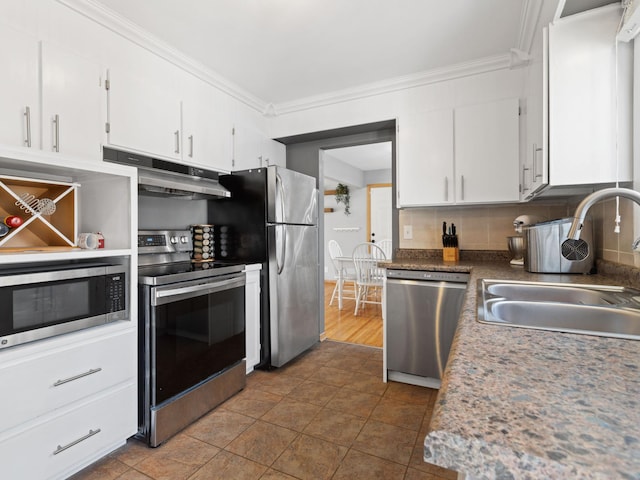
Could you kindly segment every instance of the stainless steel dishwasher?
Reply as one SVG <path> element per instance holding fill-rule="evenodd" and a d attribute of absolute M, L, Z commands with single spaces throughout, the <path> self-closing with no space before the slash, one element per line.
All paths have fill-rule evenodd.
<path fill-rule="evenodd" d="M 468 273 L 429 271 L 403 270 L 388 269 L 386 273 L 386 343 L 387 377 L 392 380 L 439 388 L 458 320 L 469 277 Z"/>

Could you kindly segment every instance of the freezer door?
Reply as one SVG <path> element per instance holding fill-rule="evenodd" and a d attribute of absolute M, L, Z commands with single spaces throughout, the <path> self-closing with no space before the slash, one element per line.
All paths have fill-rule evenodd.
<path fill-rule="evenodd" d="M 275 166 L 269 166 L 267 173 L 267 195 L 268 199 L 267 212 L 267 223 L 279 223 L 313 225 L 317 225 L 317 198 L 316 179 L 301 173 Z"/>
<path fill-rule="evenodd" d="M 268 228 L 269 258 L 270 331 L 271 339 L 271 364 L 276 367 L 280 367 L 319 341 L 319 301 L 318 274 L 318 241 L 317 226 L 273 225 Z"/>

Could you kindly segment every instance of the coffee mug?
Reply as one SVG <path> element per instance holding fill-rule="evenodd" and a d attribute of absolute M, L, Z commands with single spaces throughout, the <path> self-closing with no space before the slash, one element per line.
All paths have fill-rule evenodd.
<path fill-rule="evenodd" d="M 99 238 L 98 234 L 92 233 L 80 233 L 78 237 L 77 242 L 78 246 L 83 249 L 97 249 L 99 245 Z"/>

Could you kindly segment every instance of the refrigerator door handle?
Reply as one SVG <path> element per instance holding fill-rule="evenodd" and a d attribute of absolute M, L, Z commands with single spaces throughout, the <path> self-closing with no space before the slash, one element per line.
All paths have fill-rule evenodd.
<path fill-rule="evenodd" d="M 287 232 L 286 225 L 281 224 L 276 227 L 282 229 L 281 246 L 279 259 L 276 253 L 277 274 L 280 275 L 284 269 L 286 256 Z M 282 263 L 279 263 L 281 259 Z"/>
<path fill-rule="evenodd" d="M 286 223 L 285 214 L 285 191 L 281 176 L 276 172 L 276 187 L 279 191 L 280 195 L 279 194 L 279 199 L 281 215 L 279 222 Z"/>

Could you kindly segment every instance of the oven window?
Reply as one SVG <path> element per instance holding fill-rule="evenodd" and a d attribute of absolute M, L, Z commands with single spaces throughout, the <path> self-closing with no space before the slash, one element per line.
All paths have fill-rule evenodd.
<path fill-rule="evenodd" d="M 91 316 L 90 291 L 91 282 L 87 280 L 82 280 L 75 282 L 57 283 L 26 288 L 14 289 L 13 294 L 13 331 L 20 331 L 32 328 Z"/>
<path fill-rule="evenodd" d="M 244 286 L 182 300 L 155 307 L 155 406 L 182 392 L 215 374 L 233 365 L 245 357 L 245 290 Z"/>

